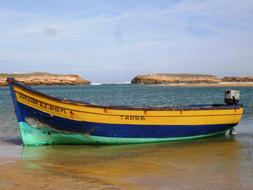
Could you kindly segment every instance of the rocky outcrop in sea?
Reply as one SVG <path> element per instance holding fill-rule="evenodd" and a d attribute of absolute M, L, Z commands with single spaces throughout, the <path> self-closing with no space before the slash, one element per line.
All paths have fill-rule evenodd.
<path fill-rule="evenodd" d="M 6 80 L 9 77 L 13 77 L 18 81 L 22 82 L 29 85 L 81 85 L 90 84 L 90 81 L 82 78 L 80 75 L 72 74 L 61 74 L 41 73 L 27 73 L 25 74 L 0 74 L 0 86 L 4 86 L 7 85 Z"/>
<path fill-rule="evenodd" d="M 134 84 L 173 84 L 184 83 L 188 84 L 205 83 L 218 83 L 222 80 L 217 77 L 212 75 L 198 74 L 149 74 L 147 75 L 139 75 L 132 79 L 131 83 Z"/>

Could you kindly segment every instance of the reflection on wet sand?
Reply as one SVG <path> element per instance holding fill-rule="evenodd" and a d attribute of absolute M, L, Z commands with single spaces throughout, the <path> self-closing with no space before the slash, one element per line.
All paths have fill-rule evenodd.
<path fill-rule="evenodd" d="M 0 165 L 1 170 L 0 175 L 0 189 L 16 190 L 23 189 L 27 190 L 32 189 L 107 189 L 252 189 L 253 187 L 251 180 L 253 176 L 251 163 L 252 154 L 245 158 L 245 151 L 249 152 L 248 147 L 240 141 L 235 139 L 221 136 L 219 137 L 194 141 L 154 144 L 114 146 L 55 146 L 33 147 L 9 146 L 9 151 L 5 149 L 10 159 L 2 157 Z M 22 149 L 21 158 L 11 152 L 20 152 L 14 149 Z"/>
<path fill-rule="evenodd" d="M 112 146 L 59 146 L 37 147 L 24 147 L 22 153 L 23 162 L 22 166 L 25 171 L 31 173 L 30 179 L 36 183 L 46 184 L 53 188 L 60 185 L 63 189 L 69 187 L 79 189 L 87 188 L 94 189 L 155 189 L 159 186 L 159 189 L 184 189 L 225 188 L 240 188 L 248 186 L 240 177 L 240 143 L 235 140 L 224 137 L 215 138 L 189 142 L 138 145 Z"/>

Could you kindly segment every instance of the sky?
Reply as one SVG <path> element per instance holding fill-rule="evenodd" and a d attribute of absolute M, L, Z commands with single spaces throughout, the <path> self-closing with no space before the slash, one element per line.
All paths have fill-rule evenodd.
<path fill-rule="evenodd" d="M 0 72 L 15 73 L 32 72 L 36 71 L 67 74 L 71 73 L 78 74 L 94 82 L 123 82 L 130 81 L 135 75 L 153 73 L 196 73 L 211 74 L 219 76 L 253 76 L 253 0 L 139 0 L 53 0 L 0 0 Z"/>

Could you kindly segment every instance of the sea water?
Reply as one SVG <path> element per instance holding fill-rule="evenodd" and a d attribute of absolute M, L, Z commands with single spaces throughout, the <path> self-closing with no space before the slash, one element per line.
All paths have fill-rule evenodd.
<path fill-rule="evenodd" d="M 80 189 L 88 188 L 93 189 L 222 189 L 253 189 L 253 87 L 233 87 L 233 89 L 241 91 L 240 103 L 244 104 L 245 110 L 241 123 L 235 129 L 237 134 L 233 136 L 223 136 L 189 141 L 168 143 L 138 145 L 102 146 L 57 146 L 35 147 L 22 147 L 17 123 L 8 87 L 0 87 L 0 166 L 1 170 L 0 177 L 0 188 L 19 189 L 58 189 L 67 189 L 71 188 Z M 58 97 L 105 105 L 150 106 L 169 106 L 199 104 L 223 103 L 225 87 L 178 87 L 119 84 L 103 84 L 101 85 L 75 86 L 35 86 L 36 90 Z"/>

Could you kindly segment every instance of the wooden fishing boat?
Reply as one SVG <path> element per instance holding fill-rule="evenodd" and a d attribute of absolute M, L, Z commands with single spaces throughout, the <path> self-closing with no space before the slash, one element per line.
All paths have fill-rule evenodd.
<path fill-rule="evenodd" d="M 240 122 L 243 111 L 243 106 L 235 104 L 229 105 L 225 104 L 203 105 L 184 106 L 174 107 L 140 107 L 108 106 L 96 105 L 88 103 L 56 98 L 42 93 L 16 81 L 12 78 L 8 78 L 7 81 L 9 85 L 22 138 L 24 146 L 48 145 L 53 144 L 118 144 L 141 143 L 159 142 L 191 139 L 207 137 L 225 133 L 227 130 L 231 129 Z"/>

